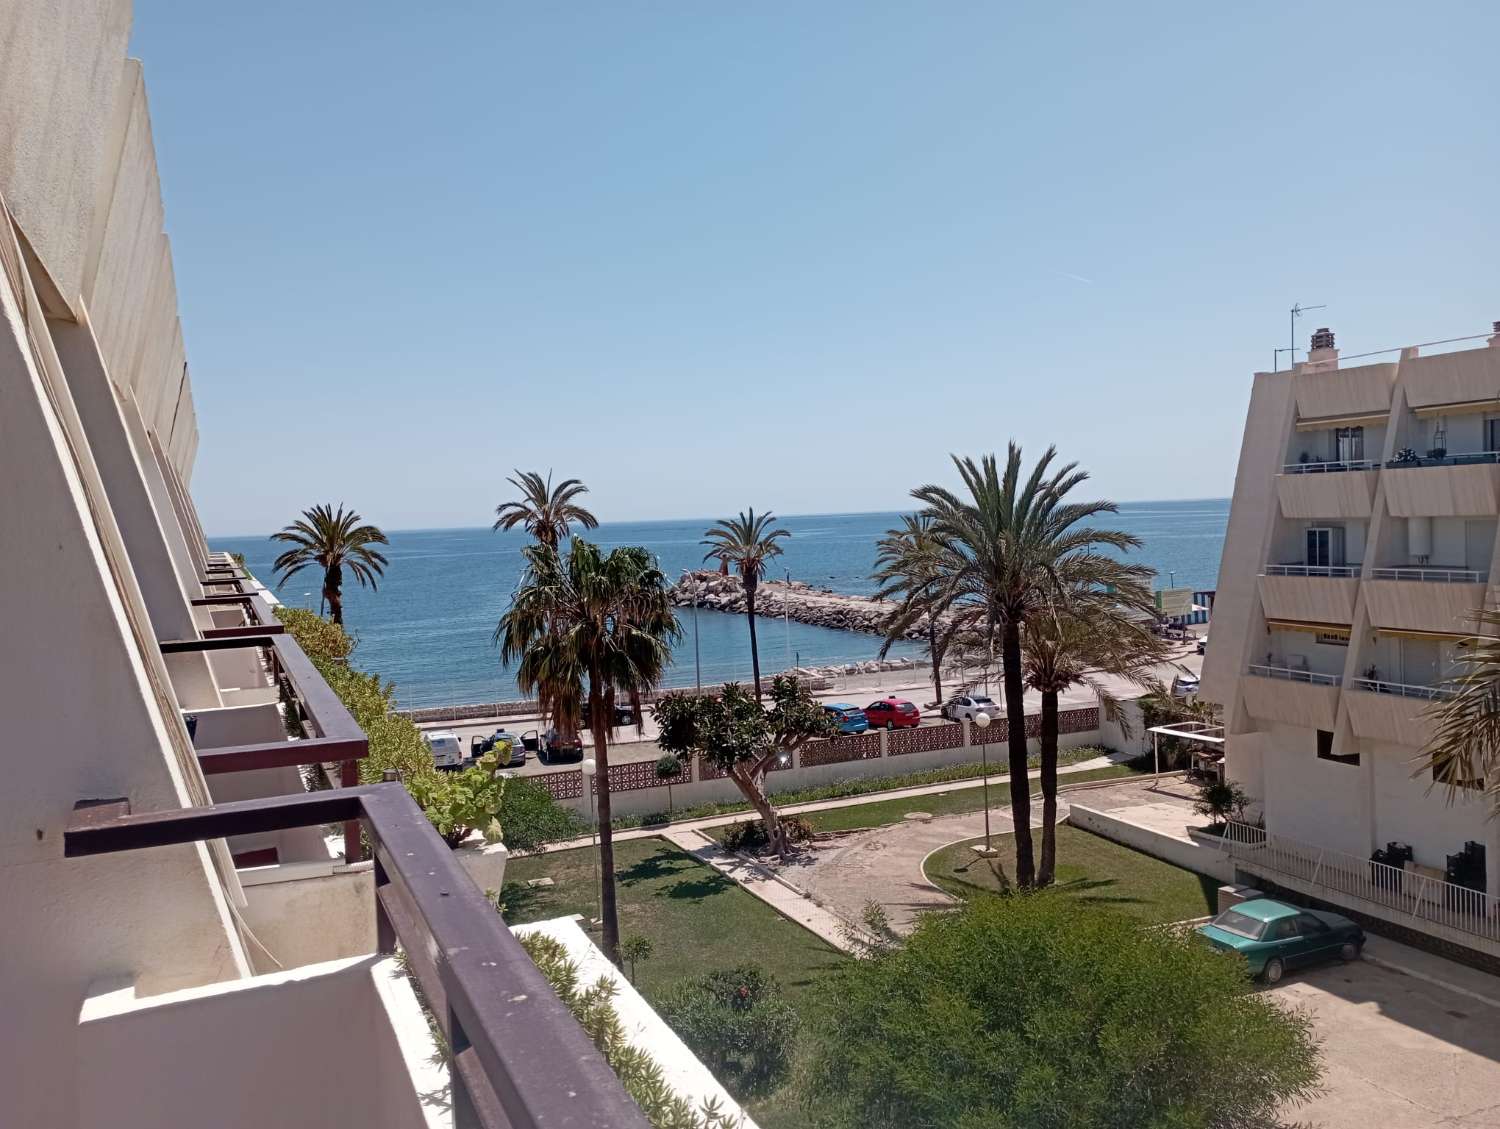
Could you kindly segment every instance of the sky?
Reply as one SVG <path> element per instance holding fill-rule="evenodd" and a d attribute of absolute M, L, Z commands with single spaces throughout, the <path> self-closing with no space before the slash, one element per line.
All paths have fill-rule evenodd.
<path fill-rule="evenodd" d="M 721 515 L 751 506 L 789 513 L 896 510 L 919 483 L 956 480 L 948 456 L 1051 444 L 1092 472 L 1094 494 L 1121 500 L 1228 496 L 1252 377 L 1288 342 L 1290 306 L 1327 304 L 1298 322 L 1298 343 L 1326 323 L 1346 354 L 1483 332 L 1500 313 L 1498 4 L 1328 4 L 672 3 L 440 3 L 136 0 L 131 53 L 144 60 L 201 438 L 192 488 L 209 534 L 265 533 L 316 502 L 345 502 L 388 529 L 486 525 L 515 467 L 582 478 L 605 521 Z"/>

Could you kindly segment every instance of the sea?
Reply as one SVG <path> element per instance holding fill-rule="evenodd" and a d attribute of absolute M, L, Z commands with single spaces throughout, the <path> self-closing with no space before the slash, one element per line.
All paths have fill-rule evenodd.
<path fill-rule="evenodd" d="M 404 708 L 509 700 L 519 697 L 512 671 L 504 666 L 491 636 L 521 576 L 526 536 L 519 531 L 499 532 L 486 528 L 387 531 L 389 564 L 377 591 L 359 587 L 346 573 L 344 600 L 346 626 L 358 640 L 354 663 L 394 683 L 396 701 Z M 1157 569 L 1157 586 L 1209 590 L 1215 588 L 1229 508 L 1228 499 L 1122 503 L 1110 526 L 1135 534 L 1143 545 L 1129 557 Z M 870 594 L 877 541 L 900 520 L 896 512 L 783 516 L 778 523 L 792 533 L 768 574 L 852 594 Z M 751 677 L 745 617 L 703 610 L 679 609 L 682 629 L 666 684 L 690 687 L 698 677 L 706 684 Z M 863 661 L 875 657 L 880 641 L 872 636 L 763 617 L 757 621 L 762 671 Z M 669 578 L 703 564 L 702 536 L 712 519 L 604 523 L 586 535 L 604 548 L 638 544 L 655 553 Z M 210 538 L 212 549 L 243 553 L 248 567 L 288 605 L 319 609 L 319 576 L 310 568 L 275 588 L 272 564 L 279 547 L 266 536 Z M 890 654 L 918 654 L 919 644 L 897 644 Z"/>

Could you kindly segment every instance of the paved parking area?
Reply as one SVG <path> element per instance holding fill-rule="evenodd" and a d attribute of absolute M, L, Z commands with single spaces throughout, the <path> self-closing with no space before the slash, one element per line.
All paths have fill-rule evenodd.
<path fill-rule="evenodd" d="M 1325 1094 L 1310 1103 L 1287 1111 L 1288 1121 L 1329 1129 L 1423 1129 L 1435 1126 L 1500 1127 L 1500 1005 L 1500 980 L 1380 938 L 1371 937 L 1367 947 L 1368 959 L 1347 965 L 1332 964 L 1293 974 L 1268 993 L 1284 1005 L 1311 1013 L 1323 1046 Z M 1391 964 L 1409 967 L 1474 992 L 1466 995 L 1392 969 Z"/>

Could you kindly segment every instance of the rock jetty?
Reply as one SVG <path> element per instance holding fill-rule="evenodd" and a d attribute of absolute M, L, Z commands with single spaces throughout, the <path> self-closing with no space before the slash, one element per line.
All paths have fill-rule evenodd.
<path fill-rule="evenodd" d="M 884 636 L 884 623 L 897 606 L 895 602 L 833 592 L 796 581 L 789 583 L 764 581 L 757 587 L 756 614 L 771 619 L 785 616 L 805 624 Z M 673 587 L 671 597 L 675 605 L 744 614 L 746 601 L 741 581 L 736 575 L 725 576 L 709 571 L 691 572 Z M 905 632 L 906 639 L 922 638 L 922 629 L 916 628 Z"/>

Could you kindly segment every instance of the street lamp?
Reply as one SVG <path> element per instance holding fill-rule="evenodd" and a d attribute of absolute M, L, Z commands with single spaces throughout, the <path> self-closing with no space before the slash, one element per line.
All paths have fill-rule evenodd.
<path fill-rule="evenodd" d="M 602 894 L 599 876 L 599 864 L 597 836 L 597 821 L 594 803 L 594 790 L 593 785 L 597 770 L 597 760 L 593 757 L 586 757 L 580 765 L 585 782 L 584 786 L 589 796 L 591 839 L 593 846 L 594 887 L 596 894 L 596 922 L 602 921 Z"/>
<path fill-rule="evenodd" d="M 976 846 L 971 849 L 981 857 L 991 857 L 997 853 L 991 844 L 990 807 L 988 792 L 987 745 L 983 738 L 983 731 L 992 723 L 988 713 L 981 711 L 973 716 L 972 721 L 981 731 L 981 739 L 980 743 L 982 764 L 982 779 L 985 827 L 985 843 L 983 847 Z"/>
<path fill-rule="evenodd" d="M 790 642 L 789 611 L 791 590 L 790 571 L 785 569 L 786 587 L 783 597 L 784 626 L 786 645 L 786 661 L 789 672 L 791 667 L 791 651 Z"/>

